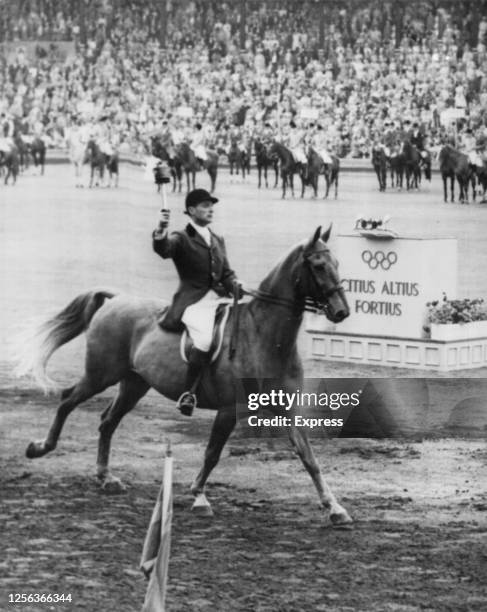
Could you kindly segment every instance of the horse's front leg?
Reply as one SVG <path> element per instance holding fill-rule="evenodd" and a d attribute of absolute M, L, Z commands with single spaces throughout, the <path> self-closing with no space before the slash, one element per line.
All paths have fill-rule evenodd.
<path fill-rule="evenodd" d="M 321 504 L 329 513 L 330 519 L 334 526 L 346 525 L 353 522 L 347 511 L 339 504 L 329 486 L 323 477 L 320 470 L 306 434 L 297 427 L 291 426 L 288 430 L 289 437 L 292 444 L 307 471 L 310 475 L 317 490 Z"/>
<path fill-rule="evenodd" d="M 195 498 L 192 508 L 195 512 L 208 516 L 213 514 L 210 504 L 205 495 L 205 484 L 211 472 L 218 462 L 223 448 L 235 426 L 236 422 L 235 408 L 230 406 L 219 410 L 214 421 L 209 441 L 205 452 L 204 463 L 202 468 L 191 487 L 191 491 Z"/>

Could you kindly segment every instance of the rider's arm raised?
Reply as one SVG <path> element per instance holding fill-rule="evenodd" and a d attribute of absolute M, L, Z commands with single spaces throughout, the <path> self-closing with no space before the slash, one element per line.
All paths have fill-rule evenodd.
<path fill-rule="evenodd" d="M 161 217 L 157 228 L 152 232 L 153 246 L 153 250 L 159 255 L 164 258 L 173 258 L 175 254 L 176 254 L 181 243 L 181 234 L 178 232 L 174 232 L 169 235 L 168 230 L 169 218 L 170 214 L 168 210 L 163 209 L 161 212 Z"/>

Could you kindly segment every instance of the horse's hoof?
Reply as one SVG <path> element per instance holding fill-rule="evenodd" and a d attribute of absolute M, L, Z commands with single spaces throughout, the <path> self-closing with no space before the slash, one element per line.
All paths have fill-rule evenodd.
<path fill-rule="evenodd" d="M 47 451 L 44 450 L 44 446 L 42 442 L 30 442 L 26 450 L 26 458 L 32 459 L 41 457 L 46 454 Z"/>
<path fill-rule="evenodd" d="M 192 513 L 198 516 L 203 516 L 210 517 L 214 516 L 213 510 L 212 509 L 210 505 L 206 506 L 197 506 L 193 505 L 191 511 L 192 509 Z"/>
<path fill-rule="evenodd" d="M 334 528 L 341 529 L 351 529 L 352 527 L 353 521 L 347 512 L 344 509 L 342 512 L 330 514 L 330 520 Z"/>
<path fill-rule="evenodd" d="M 213 516 L 213 512 L 210 504 L 204 494 L 198 494 L 195 498 L 192 508 L 192 512 L 200 516 Z"/>
<path fill-rule="evenodd" d="M 111 495 L 116 495 L 126 493 L 127 489 L 120 479 L 112 476 L 105 478 L 101 486 L 101 490 L 105 493 Z"/>

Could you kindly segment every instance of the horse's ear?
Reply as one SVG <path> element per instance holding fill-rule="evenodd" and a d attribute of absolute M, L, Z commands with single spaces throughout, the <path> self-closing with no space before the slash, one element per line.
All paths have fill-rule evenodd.
<path fill-rule="evenodd" d="M 321 239 L 326 243 L 328 242 L 331 232 L 332 228 L 332 224 L 331 222 L 327 230 L 322 234 Z"/>
<path fill-rule="evenodd" d="M 321 226 L 319 226 L 316 230 L 313 236 L 308 242 L 305 247 L 305 251 L 312 249 L 312 248 L 320 237 L 321 230 Z"/>

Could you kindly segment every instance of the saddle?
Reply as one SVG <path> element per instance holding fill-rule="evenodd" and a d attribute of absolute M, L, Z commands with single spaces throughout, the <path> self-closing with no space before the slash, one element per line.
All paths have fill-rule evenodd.
<path fill-rule="evenodd" d="M 213 363 L 218 357 L 222 348 L 225 329 L 232 305 L 228 303 L 223 303 L 218 305 L 215 315 L 212 341 L 209 352 L 210 356 L 210 363 Z M 188 359 L 187 357 L 193 344 L 193 342 L 186 329 L 185 328 L 181 335 L 180 348 L 181 359 L 186 363 L 188 363 Z"/>

